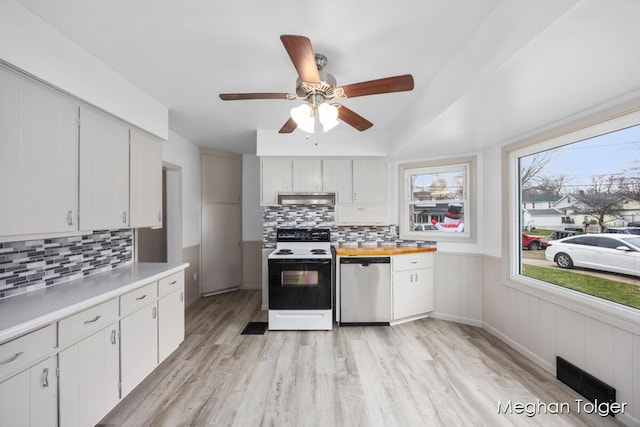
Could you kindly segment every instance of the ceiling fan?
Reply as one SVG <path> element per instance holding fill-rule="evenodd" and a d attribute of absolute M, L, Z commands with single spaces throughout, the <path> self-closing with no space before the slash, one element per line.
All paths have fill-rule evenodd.
<path fill-rule="evenodd" d="M 409 91 L 415 87 L 412 75 L 408 74 L 357 83 L 341 86 L 337 86 L 335 76 L 323 70 L 327 62 L 327 58 L 323 55 L 314 53 L 310 41 L 307 37 L 295 35 L 281 35 L 280 38 L 296 69 L 299 76 L 296 85 L 296 93 L 228 93 L 219 95 L 223 101 L 242 100 L 273 99 L 292 100 L 305 100 L 306 103 L 292 109 L 290 119 L 280 128 L 279 133 L 292 133 L 297 127 L 308 133 L 328 130 L 334 127 L 339 123 L 338 119 L 361 131 L 369 129 L 374 124 L 363 117 L 339 103 L 328 103 L 334 99 L 343 99 L 378 94 Z"/>

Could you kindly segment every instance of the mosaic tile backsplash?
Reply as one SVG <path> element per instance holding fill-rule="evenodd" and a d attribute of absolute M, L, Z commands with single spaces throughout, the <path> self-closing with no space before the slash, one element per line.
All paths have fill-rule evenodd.
<path fill-rule="evenodd" d="M 364 243 L 369 242 L 398 242 L 398 230 L 396 226 L 335 226 L 335 211 L 333 207 L 315 206 L 265 206 L 263 210 L 263 246 L 273 248 L 276 244 L 276 229 L 284 227 L 298 228 L 311 227 L 326 227 L 331 228 L 331 239 L 333 243 L 356 242 Z"/>
<path fill-rule="evenodd" d="M 96 231 L 88 235 L 64 237 L 16 242 L 0 243 L 0 298 L 3 298 L 67 281 L 102 272 L 133 262 L 133 230 L 125 229 L 121 230 Z"/>

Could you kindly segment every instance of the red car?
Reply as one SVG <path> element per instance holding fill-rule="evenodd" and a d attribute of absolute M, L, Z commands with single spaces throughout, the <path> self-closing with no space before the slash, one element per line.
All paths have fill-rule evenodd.
<path fill-rule="evenodd" d="M 546 245 L 541 241 L 541 237 L 524 233 L 522 233 L 522 248 L 526 248 L 529 250 L 537 250 L 542 248 Z"/>

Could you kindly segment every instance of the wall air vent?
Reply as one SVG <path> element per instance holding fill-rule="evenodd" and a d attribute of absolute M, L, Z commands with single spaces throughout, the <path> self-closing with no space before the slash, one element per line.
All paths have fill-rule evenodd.
<path fill-rule="evenodd" d="M 557 379 L 564 383 L 592 402 L 596 401 L 612 403 L 616 402 L 616 389 L 608 385 L 590 374 L 567 361 L 561 357 L 557 357 Z"/>

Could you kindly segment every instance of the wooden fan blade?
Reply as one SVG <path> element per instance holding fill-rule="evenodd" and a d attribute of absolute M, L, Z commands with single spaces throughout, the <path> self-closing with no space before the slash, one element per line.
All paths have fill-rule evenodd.
<path fill-rule="evenodd" d="M 303 36 L 289 35 L 281 35 L 280 38 L 296 69 L 301 80 L 305 82 L 311 82 L 320 83 L 320 77 L 315 60 L 315 56 L 309 39 Z"/>
<path fill-rule="evenodd" d="M 219 94 L 219 97 L 223 100 L 227 101 L 234 100 L 247 100 L 270 99 L 282 99 L 286 100 L 291 95 L 286 93 L 230 93 L 226 94 Z"/>
<path fill-rule="evenodd" d="M 405 75 L 390 77 L 347 85 L 342 87 L 346 96 L 350 98 L 361 96 L 396 92 L 409 91 L 414 88 L 414 81 L 412 75 L 409 74 Z"/>
<path fill-rule="evenodd" d="M 288 120 L 282 127 L 279 131 L 279 133 L 292 133 L 297 127 L 297 125 L 295 121 L 291 118 L 288 119 Z"/>
<path fill-rule="evenodd" d="M 338 107 L 338 119 L 348 124 L 353 127 L 359 131 L 363 131 L 368 129 L 374 125 L 363 117 L 356 113 L 352 110 L 347 108 L 340 104 L 331 104 Z"/>

